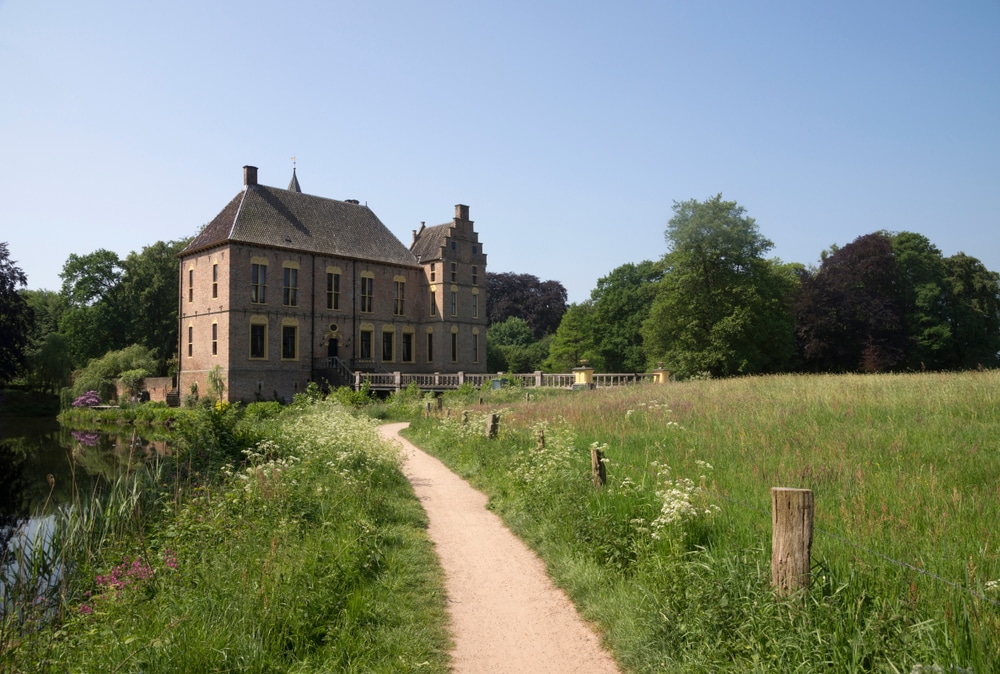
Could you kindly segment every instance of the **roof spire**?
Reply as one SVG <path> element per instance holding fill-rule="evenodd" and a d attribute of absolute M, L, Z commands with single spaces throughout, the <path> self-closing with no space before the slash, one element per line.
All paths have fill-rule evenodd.
<path fill-rule="evenodd" d="M 302 191 L 298 182 L 296 174 L 296 157 L 292 155 L 291 159 L 293 163 L 293 175 L 287 189 L 290 191 L 301 193 Z"/>

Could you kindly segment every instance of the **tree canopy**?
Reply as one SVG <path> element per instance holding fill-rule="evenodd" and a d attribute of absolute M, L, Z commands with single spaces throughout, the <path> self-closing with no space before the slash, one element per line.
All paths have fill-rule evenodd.
<path fill-rule="evenodd" d="M 487 294 L 486 312 L 488 324 L 502 323 L 512 316 L 523 319 L 531 329 L 533 335 L 536 340 L 547 334 L 554 333 L 558 327 L 567 306 L 567 291 L 560 282 L 551 280 L 541 282 L 538 277 L 530 274 L 518 274 L 511 272 L 496 273 L 486 272 Z"/>
<path fill-rule="evenodd" d="M 658 283 L 649 315 L 643 324 L 642 334 L 649 361 L 665 361 L 668 368 L 683 376 L 705 373 L 715 376 L 781 371 L 790 367 L 794 354 L 791 302 L 796 284 L 794 267 L 763 257 L 774 245 L 761 235 L 754 220 L 735 202 L 723 201 L 721 194 L 702 202 L 692 200 L 674 203 L 674 212 L 665 234 L 669 249 L 662 261 L 663 279 Z"/>
<path fill-rule="evenodd" d="M 0 384 L 8 381 L 15 376 L 24 363 L 33 317 L 33 313 L 25 298 L 18 292 L 18 287 L 27 285 L 27 277 L 11 258 L 7 242 L 0 242 Z"/>

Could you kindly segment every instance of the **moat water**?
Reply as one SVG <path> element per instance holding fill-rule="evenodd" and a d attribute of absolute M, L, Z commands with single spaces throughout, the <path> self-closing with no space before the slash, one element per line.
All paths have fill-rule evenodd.
<path fill-rule="evenodd" d="M 141 457 L 168 450 L 165 442 L 148 440 L 132 433 L 114 434 L 101 431 L 75 430 L 63 427 L 53 418 L 30 418 L 3 415 L 0 419 L 0 612 L 8 594 L 7 590 L 19 573 L 18 560 L 30 560 L 34 554 L 45 553 L 52 527 L 53 515 L 58 509 L 67 508 L 96 491 L 104 483 L 113 480 L 123 466 Z"/>

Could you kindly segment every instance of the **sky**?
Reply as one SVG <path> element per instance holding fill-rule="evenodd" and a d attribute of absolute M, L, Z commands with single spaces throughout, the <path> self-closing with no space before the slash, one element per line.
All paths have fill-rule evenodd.
<path fill-rule="evenodd" d="M 192 236 L 242 190 L 242 166 L 258 166 L 260 183 L 285 188 L 295 166 L 304 193 L 363 202 L 408 246 L 412 229 L 451 221 L 455 204 L 468 204 L 492 271 L 526 273 L 564 283 L 571 302 L 587 300 L 598 279 L 624 263 L 658 259 L 668 250 L 663 236 L 676 202 L 720 195 L 743 206 L 782 261 L 817 265 L 822 251 L 878 230 L 919 232 L 948 256 L 963 251 L 1000 272 L 1000 0 L 802 1 L 489 2 L 175 1 L 167 3 L 43 0 L 0 0 L 0 235 L 33 289 L 58 290 L 67 256 L 108 248 L 123 257 L 150 244 Z"/>

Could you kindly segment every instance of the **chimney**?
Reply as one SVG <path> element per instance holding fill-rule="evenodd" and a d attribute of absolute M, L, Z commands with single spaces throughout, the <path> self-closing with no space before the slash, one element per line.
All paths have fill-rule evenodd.
<path fill-rule="evenodd" d="M 469 220 L 469 206 L 460 204 L 455 205 L 455 218 L 458 220 Z"/>
<path fill-rule="evenodd" d="M 245 187 L 253 187 L 257 186 L 257 167 L 246 165 L 243 167 L 244 175 L 244 183 Z"/>

